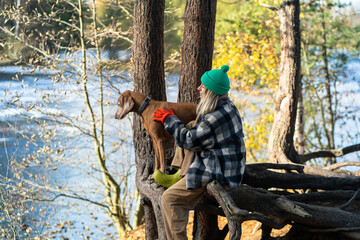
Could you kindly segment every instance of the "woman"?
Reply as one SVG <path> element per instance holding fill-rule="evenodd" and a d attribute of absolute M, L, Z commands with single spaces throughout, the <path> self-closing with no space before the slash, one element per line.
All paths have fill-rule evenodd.
<path fill-rule="evenodd" d="M 213 180 L 221 184 L 225 189 L 234 190 L 240 185 L 244 171 L 246 160 L 241 118 L 237 109 L 233 102 L 228 98 L 227 94 L 230 88 L 230 84 L 227 72 L 230 66 L 224 65 L 220 69 L 216 69 L 206 72 L 201 78 L 202 83 L 198 88 L 200 95 L 200 102 L 197 108 L 198 121 L 195 127 L 191 129 L 187 129 L 177 117 L 171 108 L 167 111 L 163 109 L 158 109 L 154 114 L 154 121 L 161 121 L 164 125 L 167 132 L 173 136 L 180 147 L 195 152 L 194 159 L 187 172 L 186 176 L 166 190 L 162 196 L 162 210 L 168 239 L 187 239 L 186 232 L 189 211 L 200 201 L 205 191 L 205 186 Z"/>

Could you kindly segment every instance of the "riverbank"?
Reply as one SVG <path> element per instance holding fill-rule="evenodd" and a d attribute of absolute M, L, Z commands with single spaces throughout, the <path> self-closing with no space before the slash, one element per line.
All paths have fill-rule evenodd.
<path fill-rule="evenodd" d="M 17 60 L 16 60 L 5 58 L 1 56 L 0 57 L 0 66 L 12 66 L 16 64 Z"/>

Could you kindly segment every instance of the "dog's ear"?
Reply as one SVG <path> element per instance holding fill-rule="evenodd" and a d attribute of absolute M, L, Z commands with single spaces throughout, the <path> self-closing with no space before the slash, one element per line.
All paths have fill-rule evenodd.
<path fill-rule="evenodd" d="M 116 113 L 115 116 L 116 119 L 123 119 L 132 109 L 134 105 L 134 102 L 131 96 L 120 96 L 118 100 L 118 108 Z"/>

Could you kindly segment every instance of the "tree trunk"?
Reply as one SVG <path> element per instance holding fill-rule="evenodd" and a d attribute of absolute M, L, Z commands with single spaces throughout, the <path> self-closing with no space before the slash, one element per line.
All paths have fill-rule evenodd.
<path fill-rule="evenodd" d="M 137 189 L 136 191 L 136 199 L 137 201 L 136 205 L 135 216 L 133 224 L 133 228 L 136 229 L 143 223 L 144 213 L 144 207 L 142 203 L 141 202 L 141 198 L 140 193 Z"/>
<path fill-rule="evenodd" d="M 297 109 L 296 119 L 294 137 L 294 147 L 298 154 L 303 155 L 305 152 L 305 143 L 304 124 L 304 108 L 303 101 L 302 88 L 302 84 L 300 80 L 299 95 Z"/>
<path fill-rule="evenodd" d="M 187 0 L 184 15 L 184 32 L 181 50 L 182 58 L 180 78 L 179 83 L 178 102 L 191 102 L 196 103 L 198 102 L 199 94 L 197 88 L 201 83 L 201 76 L 207 71 L 211 70 L 214 45 L 215 22 L 216 16 L 216 8 L 217 0 L 203 0 L 199 1 L 195 0 Z M 194 239 L 216 239 L 218 230 L 217 225 L 217 217 L 201 211 L 195 213 L 194 226 Z"/>
<path fill-rule="evenodd" d="M 117 40 L 113 37 L 110 37 L 110 42 L 108 48 L 109 53 L 108 54 L 108 58 L 111 60 L 118 60 L 118 50 L 116 46 L 115 45 L 115 40 Z M 117 15 L 116 17 L 117 12 L 115 11 L 112 14 L 112 22 L 111 26 L 116 32 L 117 30 Z M 118 7 L 118 0 L 117 0 L 112 3 L 112 4 L 114 8 L 115 9 L 119 8 Z"/>
<path fill-rule="evenodd" d="M 218 226 L 217 215 L 203 211 L 201 211 L 195 210 L 194 216 L 193 235 L 193 239 L 202 240 L 214 240 L 225 239 L 223 238 L 219 238 L 220 232 Z"/>
<path fill-rule="evenodd" d="M 164 10 L 165 4 L 164 0 L 141 1 L 137 0 L 134 6 L 134 31 L 133 50 L 134 72 L 134 90 L 157 100 L 166 100 L 164 69 Z M 156 188 L 159 186 L 148 179 L 149 175 L 154 171 L 154 153 L 151 140 L 143 125 L 139 116 L 134 113 L 133 128 L 136 168 L 136 184 L 144 201 L 144 205 L 146 232 L 146 239 L 166 239 L 166 235 L 160 208 L 160 200 L 163 192 L 163 188 Z"/>
<path fill-rule="evenodd" d="M 280 73 L 279 88 L 276 97 L 276 106 L 274 116 L 274 121 L 269 138 L 269 145 L 268 149 L 270 162 L 286 163 L 297 156 L 293 142 L 293 138 L 295 129 L 295 125 L 300 78 L 300 22 L 299 16 L 300 12 L 299 0 L 284 0 L 281 4 L 279 12 L 281 44 L 281 54 Z"/>
<path fill-rule="evenodd" d="M 179 86 L 178 102 L 191 102 L 196 103 L 198 102 L 199 94 L 197 88 L 201 82 L 200 80 L 202 75 L 207 71 L 211 70 L 214 44 L 215 21 L 216 15 L 216 6 L 217 0 L 203 0 L 199 1 L 195 0 L 187 0 L 184 15 L 184 32 L 181 50 L 181 55 L 182 59 Z"/>
<path fill-rule="evenodd" d="M 332 96 L 330 84 L 331 80 L 329 68 L 329 65 L 327 49 L 327 33 L 325 15 L 325 10 L 327 7 L 327 1 L 325 1 L 321 9 L 322 16 L 323 38 L 323 43 L 321 48 L 324 64 L 323 71 L 324 69 L 326 96 L 325 94 L 326 109 L 327 121 L 323 124 L 325 124 L 324 128 L 326 136 L 328 143 L 328 149 L 334 149 L 335 147 L 334 130 L 335 126 L 334 113 L 333 111 Z M 327 158 L 324 162 L 324 166 L 330 165 L 336 163 L 336 158 Z"/>

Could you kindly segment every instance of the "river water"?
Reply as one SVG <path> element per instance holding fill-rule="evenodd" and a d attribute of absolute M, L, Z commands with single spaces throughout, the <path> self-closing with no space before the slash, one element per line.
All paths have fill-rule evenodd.
<path fill-rule="evenodd" d="M 44 186 L 43 193 L 55 192 L 81 196 L 100 203 L 104 202 L 104 192 L 91 138 L 79 129 L 90 129 L 87 110 L 84 104 L 79 76 L 74 74 L 75 70 L 68 68 L 60 68 L 55 70 L 26 68 L 17 66 L 0 67 L 0 92 L 1 96 L 0 109 L 0 180 L 13 177 L 12 161 L 21 162 L 40 147 L 49 146 L 62 151 L 57 152 L 37 152 L 38 160 L 29 161 L 28 166 L 24 167 L 23 180 Z M 135 171 L 132 141 L 131 116 L 121 121 L 115 120 L 116 103 L 119 93 L 127 89 L 133 89 L 130 73 L 121 73 L 105 71 L 105 136 L 109 170 L 120 183 L 121 176 L 128 174 L 128 192 L 122 191 L 126 196 L 126 201 L 130 212 L 134 210 L 135 202 Z M 43 232 L 52 232 L 57 231 L 58 238 L 81 239 L 85 238 L 98 239 L 105 239 L 116 238 L 116 230 L 112 224 L 111 220 L 104 209 L 88 202 L 68 198 L 58 197 L 49 205 L 43 219 L 46 223 Z M 342 140 L 340 144 L 346 146 L 360 142 L 359 130 L 360 126 L 360 63 L 357 58 L 349 63 L 348 76 L 336 87 L 341 94 L 339 106 L 341 111 L 351 111 L 352 121 L 340 122 L 337 127 L 337 136 Z M 98 104 L 98 85 L 96 76 L 90 73 L 89 80 L 90 98 L 96 115 L 99 111 Z M 177 101 L 177 75 L 167 76 L 167 93 L 168 101 Z M 48 125 L 40 127 L 45 119 L 49 120 L 49 115 L 62 115 L 61 119 L 66 125 L 51 121 Z M 249 123 L 258 116 L 250 110 L 243 110 L 244 122 Z M 358 154 L 351 154 L 341 159 L 355 161 L 359 159 Z M 74 128 L 66 120 L 65 116 L 70 116 L 78 127 Z M 20 108 L 6 104 L 6 102 L 21 103 L 26 108 Z M 239 92 L 231 91 L 232 98 L 244 98 Z M 254 97 L 246 98 L 261 106 L 262 101 Z M 42 113 L 35 108 L 30 108 L 36 103 L 41 105 Z M 39 146 L 28 142 L 26 138 L 39 141 Z M 39 221 L 40 215 L 29 214 Z M 54 194 L 49 194 L 48 198 L 53 198 Z M 65 77 L 58 79 L 59 74 Z M 44 132 L 50 133 L 47 138 Z M 79 55 L 75 55 L 73 59 L 77 59 Z M 51 163 L 51 169 L 46 167 Z M 121 185 L 124 190 L 126 185 Z"/>
<path fill-rule="evenodd" d="M 25 162 L 21 166 L 21 177 L 26 186 L 34 191 L 42 194 L 48 199 L 53 199 L 61 193 L 73 196 L 79 196 L 98 203 L 104 203 L 104 193 L 102 179 L 94 151 L 92 138 L 85 133 L 91 130 L 88 112 L 84 104 L 81 81 L 76 69 L 79 65 L 80 53 L 65 57 L 73 62 L 53 70 L 15 66 L 0 67 L 0 90 L 1 94 L 0 109 L 0 179 L 15 179 L 14 162 L 20 163 Z M 34 224 L 30 226 L 35 234 L 39 227 L 39 233 L 50 232 L 57 233 L 58 238 L 80 239 L 88 237 L 95 239 L 109 239 L 116 234 L 116 230 L 107 214 L 105 209 L 86 201 L 62 197 L 58 197 L 50 204 L 39 204 L 35 206 L 35 211 L 25 215 L 29 218 L 35 218 L 35 221 L 42 221 L 41 225 Z M 104 109 L 105 121 L 105 143 L 107 151 L 107 166 L 117 181 L 121 181 L 121 176 L 129 175 L 127 185 L 121 184 L 122 189 L 128 188 L 128 192 L 122 191 L 122 195 L 128 205 L 135 203 L 135 182 L 134 173 L 135 169 L 132 142 L 131 119 L 127 118 L 122 121 L 115 120 L 116 102 L 119 92 L 132 88 L 129 73 L 119 73 L 111 71 L 104 71 L 105 81 L 104 101 L 106 105 Z M 88 86 L 90 94 L 90 101 L 97 116 L 99 112 L 98 95 L 99 89 L 97 79 L 94 73 L 89 72 Z M 91 69 L 94 54 L 89 56 L 88 64 Z M 55 152 L 47 151 L 47 147 L 55 148 Z M 124 207 L 133 212 L 134 207 Z M 19 183 L 8 181 L 11 186 Z M 38 105 L 41 110 L 36 110 Z"/>

